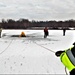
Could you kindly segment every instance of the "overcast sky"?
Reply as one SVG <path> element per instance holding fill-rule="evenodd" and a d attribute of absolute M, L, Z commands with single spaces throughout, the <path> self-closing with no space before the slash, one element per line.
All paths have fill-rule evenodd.
<path fill-rule="evenodd" d="M 16 20 L 22 18 L 28 19 L 31 20 L 35 20 L 38 21 L 36 20 L 40 21 L 53 20 L 62 20 L 75 19 L 75 0 L 0 0 L 0 20 L 3 19 L 12 19 Z"/>

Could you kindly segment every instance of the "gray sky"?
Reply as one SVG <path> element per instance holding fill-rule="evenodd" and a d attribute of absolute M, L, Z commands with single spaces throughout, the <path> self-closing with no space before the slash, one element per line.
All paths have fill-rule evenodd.
<path fill-rule="evenodd" d="M 4 19 L 8 20 L 6 19 L 12 19 L 17 20 L 21 18 L 23 18 L 31 20 L 35 20 L 38 21 L 36 20 L 40 21 L 53 20 L 62 20 L 75 19 L 75 0 L 0 0 L 0 20 Z"/>

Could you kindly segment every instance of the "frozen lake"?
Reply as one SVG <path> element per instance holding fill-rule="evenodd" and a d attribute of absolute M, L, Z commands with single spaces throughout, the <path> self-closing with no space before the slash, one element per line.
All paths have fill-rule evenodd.
<path fill-rule="evenodd" d="M 67 35 L 63 36 L 63 31 L 61 30 L 49 30 L 49 35 L 48 37 L 44 39 L 43 37 L 44 35 L 43 30 L 3 30 L 2 33 L 2 38 L 0 38 L 0 74 L 65 74 L 65 68 L 61 62 L 60 59 L 55 56 L 54 52 L 58 51 L 59 50 L 63 50 L 67 49 L 72 46 L 72 44 L 75 40 L 75 30 L 68 30 L 67 29 L 66 34 Z M 10 37 L 13 35 L 20 35 L 22 31 L 24 31 L 27 37 Z"/>

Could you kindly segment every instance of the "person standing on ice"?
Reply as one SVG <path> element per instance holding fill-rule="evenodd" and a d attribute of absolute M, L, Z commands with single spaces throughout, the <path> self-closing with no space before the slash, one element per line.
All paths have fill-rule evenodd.
<path fill-rule="evenodd" d="M 2 27 L 1 29 L 0 27 L 0 39 L 1 37 Z"/>
<path fill-rule="evenodd" d="M 58 57 L 60 57 L 60 59 L 63 64 L 69 71 L 70 75 L 75 75 L 75 43 L 73 43 L 74 46 L 66 50 L 62 51 L 63 50 L 55 52 L 55 55 Z"/>
<path fill-rule="evenodd" d="M 63 29 L 63 36 L 65 36 L 66 29 Z"/>
<path fill-rule="evenodd" d="M 45 38 L 49 35 L 48 28 L 46 26 L 44 29 L 44 38 Z"/>

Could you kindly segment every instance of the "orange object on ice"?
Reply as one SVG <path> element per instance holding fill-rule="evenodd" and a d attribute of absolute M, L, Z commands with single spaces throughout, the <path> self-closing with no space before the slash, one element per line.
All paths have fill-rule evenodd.
<path fill-rule="evenodd" d="M 25 33 L 23 32 L 22 31 L 20 37 L 26 37 Z"/>

